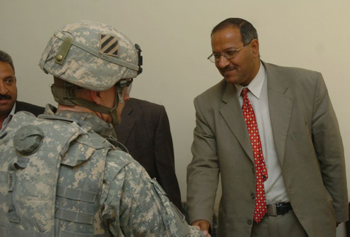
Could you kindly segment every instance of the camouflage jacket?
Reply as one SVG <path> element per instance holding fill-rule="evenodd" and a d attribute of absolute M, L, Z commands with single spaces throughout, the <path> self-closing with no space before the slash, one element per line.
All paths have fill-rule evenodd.
<path fill-rule="evenodd" d="M 165 193 L 156 181 L 150 179 L 146 171 L 128 154 L 115 147 L 108 141 L 113 135 L 113 128 L 93 114 L 68 111 L 58 112 L 55 116 L 51 110 L 47 109 L 43 118 L 39 119 L 26 112 L 17 113 L 12 119 L 8 127 L 0 135 L 0 236 L 71 236 L 78 237 L 109 236 L 203 236 L 198 230 L 188 226 L 182 214 L 168 199 Z"/>

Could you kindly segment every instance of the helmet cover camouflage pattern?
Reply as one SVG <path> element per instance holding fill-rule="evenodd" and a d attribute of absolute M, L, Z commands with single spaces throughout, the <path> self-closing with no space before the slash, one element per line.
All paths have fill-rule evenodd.
<path fill-rule="evenodd" d="M 47 73 L 78 86 L 95 91 L 104 91 L 114 86 L 120 79 L 135 78 L 140 70 L 138 52 L 133 43 L 124 35 L 112 27 L 103 23 L 87 21 L 78 21 L 80 22 L 70 23 L 54 33 L 42 55 L 39 64 L 40 68 Z M 66 50 L 66 55 L 60 53 Z"/>

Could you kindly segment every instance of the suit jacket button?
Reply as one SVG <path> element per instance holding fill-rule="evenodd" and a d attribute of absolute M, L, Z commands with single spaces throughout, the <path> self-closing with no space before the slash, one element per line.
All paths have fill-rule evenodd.
<path fill-rule="evenodd" d="M 250 218 L 247 222 L 248 225 L 251 225 L 253 223 L 251 219 Z"/>
<path fill-rule="evenodd" d="M 252 200 L 253 199 L 255 199 L 255 194 L 253 192 L 251 195 Z"/>

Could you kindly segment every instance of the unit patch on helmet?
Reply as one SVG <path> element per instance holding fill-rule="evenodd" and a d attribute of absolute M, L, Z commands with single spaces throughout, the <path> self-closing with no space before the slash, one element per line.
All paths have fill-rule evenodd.
<path fill-rule="evenodd" d="M 115 57 L 119 56 L 118 55 L 119 45 L 119 41 L 117 37 L 115 36 L 103 34 L 99 34 L 100 43 L 99 41 L 100 47 L 99 52 L 103 54 Z"/>

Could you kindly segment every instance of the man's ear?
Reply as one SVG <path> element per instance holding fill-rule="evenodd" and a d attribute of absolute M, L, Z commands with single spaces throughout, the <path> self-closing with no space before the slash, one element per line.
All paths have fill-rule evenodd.
<path fill-rule="evenodd" d="M 92 101 L 98 105 L 100 105 L 102 103 L 101 92 L 97 91 L 91 91 L 90 89 L 90 94 Z"/>
<path fill-rule="evenodd" d="M 251 46 L 252 52 L 255 57 L 259 57 L 259 41 L 257 39 L 253 39 L 251 43 Z"/>

